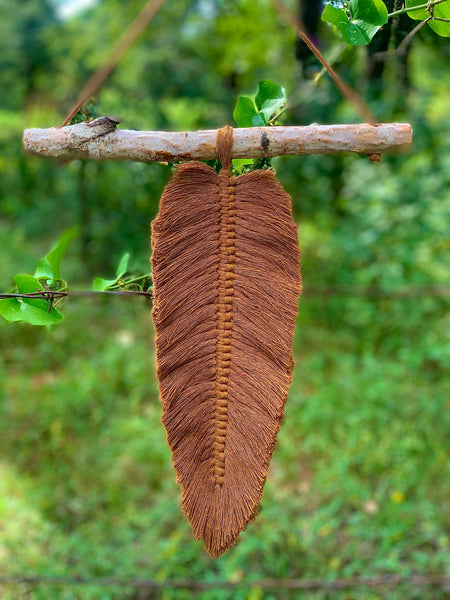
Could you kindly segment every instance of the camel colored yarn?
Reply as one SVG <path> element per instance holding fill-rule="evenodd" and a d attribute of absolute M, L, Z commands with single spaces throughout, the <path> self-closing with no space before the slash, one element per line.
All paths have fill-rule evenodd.
<path fill-rule="evenodd" d="M 182 495 L 182 506 L 197 539 L 203 539 L 209 555 L 217 557 L 235 544 L 240 533 L 256 515 L 281 421 L 292 374 L 291 348 L 300 289 L 299 256 L 296 227 L 291 217 L 291 201 L 271 171 L 257 171 L 234 178 L 230 174 L 233 128 L 226 127 L 218 131 L 217 145 L 222 167 L 219 175 L 206 164 L 191 162 L 180 166 L 162 196 L 159 214 L 152 224 L 154 299 L 153 317 L 156 331 L 157 367 L 165 427 Z"/>

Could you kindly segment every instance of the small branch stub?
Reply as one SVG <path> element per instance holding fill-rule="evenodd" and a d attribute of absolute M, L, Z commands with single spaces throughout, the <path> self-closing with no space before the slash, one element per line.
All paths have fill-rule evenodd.
<path fill-rule="evenodd" d="M 28 129 L 24 131 L 23 142 L 26 151 L 40 156 L 70 159 L 78 158 L 104 160 L 129 160 L 145 162 L 161 161 L 208 160 L 218 158 L 216 143 L 216 130 L 189 132 L 153 132 L 115 129 L 116 123 L 102 123 L 97 124 L 84 123 L 60 128 L 40 129 Z M 238 128 L 233 131 L 232 158 L 255 158 L 288 155 L 329 154 L 351 152 L 369 155 L 404 147 L 412 143 L 412 130 L 409 124 L 386 123 L 377 125 L 363 124 Z"/>

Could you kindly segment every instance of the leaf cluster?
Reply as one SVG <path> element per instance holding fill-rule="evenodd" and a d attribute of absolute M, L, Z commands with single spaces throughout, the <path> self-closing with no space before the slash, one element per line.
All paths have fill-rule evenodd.
<path fill-rule="evenodd" d="M 426 20 L 428 24 L 439 36 L 450 37 L 450 0 L 437 0 L 437 2 L 428 2 L 424 4 L 421 0 L 406 0 L 406 8 L 389 14 L 385 4 L 382 0 L 349 0 L 349 2 L 335 3 L 327 3 L 322 14 L 322 20 L 334 25 L 340 33 L 343 40 L 352 45 L 365 45 L 369 43 L 380 28 L 388 22 L 389 17 L 405 12 L 413 19 Z"/>
<path fill-rule="evenodd" d="M 19 294 L 32 294 L 37 292 L 56 291 L 67 291 L 67 282 L 61 279 L 60 268 L 61 260 L 70 242 L 78 236 L 79 232 L 77 227 L 72 227 L 65 232 L 46 255 L 38 263 L 34 275 L 18 274 L 12 278 L 16 286 L 15 292 Z M 62 320 L 63 316 L 49 300 L 35 298 L 9 298 L 0 300 L 0 314 L 6 321 L 20 321 L 27 322 L 33 325 L 53 325 Z"/>
<path fill-rule="evenodd" d="M 280 85 L 269 80 L 262 80 L 258 82 L 256 91 L 253 96 L 243 95 L 239 96 L 233 113 L 233 117 L 239 127 L 263 127 L 277 124 L 277 120 L 286 107 L 287 101 L 287 95 L 285 89 Z M 270 159 L 245 159 L 233 159 L 233 166 L 238 173 L 259 168 L 268 168 L 271 164 Z M 249 170 L 249 165 L 252 165 Z"/>
<path fill-rule="evenodd" d="M 54 303 L 50 293 L 49 300 L 45 298 L 46 292 L 65 292 L 69 290 L 67 281 L 63 280 L 60 275 L 61 261 L 68 245 L 79 235 L 78 227 L 73 227 L 65 231 L 46 256 L 39 260 L 34 275 L 20 274 L 13 276 L 13 280 L 16 285 L 13 294 L 35 294 L 41 292 L 43 297 L 35 298 L 31 297 L 7 298 L 0 300 L 0 315 L 7 321 L 14 322 L 19 321 L 28 323 L 32 325 L 53 325 L 63 320 L 63 315 L 57 308 L 59 300 Z M 149 291 L 151 287 L 151 274 L 124 277 L 127 272 L 130 253 L 125 253 L 119 261 L 114 278 L 108 279 L 96 277 L 92 284 L 92 291 L 97 292 L 120 290 Z"/>

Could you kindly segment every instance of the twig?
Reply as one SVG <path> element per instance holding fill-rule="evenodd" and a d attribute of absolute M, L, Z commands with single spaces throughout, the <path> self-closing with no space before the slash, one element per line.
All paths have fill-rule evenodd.
<path fill-rule="evenodd" d="M 107 578 L 83 576 L 61 576 L 16 574 L 0 576 L 0 584 L 18 583 L 36 585 L 40 584 L 51 585 L 92 585 L 104 587 L 116 586 L 129 587 L 137 589 L 180 589 L 193 590 L 254 588 L 271 589 L 313 590 L 329 589 L 333 590 L 360 587 L 371 588 L 385 586 L 393 587 L 401 584 L 405 584 L 416 587 L 430 586 L 445 588 L 450 585 L 450 577 L 439 575 L 416 575 L 406 576 L 393 574 L 368 577 L 361 577 L 326 579 L 270 579 L 235 581 L 220 580 L 216 581 L 178 580 L 168 580 L 162 581 L 153 579 L 141 578 L 111 577 Z"/>
<path fill-rule="evenodd" d="M 66 126 L 81 107 L 83 103 L 93 96 L 110 75 L 122 57 L 133 44 L 161 7 L 165 0 L 149 0 L 135 19 L 125 31 L 104 62 L 90 77 L 81 91 L 77 101 L 67 115 L 62 125 Z"/>
<path fill-rule="evenodd" d="M 422 27 L 432 19 L 432 17 L 430 17 L 425 20 L 420 22 L 410 31 L 396 48 L 385 51 L 374 53 L 370 56 L 370 61 L 380 61 L 385 60 L 388 56 L 395 55 L 401 55 L 405 53 L 408 45 L 409 45 L 415 35 L 419 32 Z"/>
<path fill-rule="evenodd" d="M 362 119 L 364 121 L 373 125 L 377 124 L 377 120 L 361 97 L 356 91 L 343 81 L 337 73 L 327 61 L 319 50 L 307 35 L 300 20 L 297 17 L 288 7 L 283 4 L 282 0 L 272 0 L 273 5 L 287 24 L 294 27 L 298 35 L 304 42 L 328 72 L 343 96 L 351 102 Z"/>
<path fill-rule="evenodd" d="M 169 161 L 218 159 L 215 130 L 191 132 L 156 132 L 125 130 L 118 130 L 105 134 L 95 135 L 96 128 L 83 123 L 62 128 L 24 130 L 23 141 L 25 150 L 40 156 L 67 158 L 83 158 L 145 161 Z M 328 154 L 346 152 L 369 154 L 407 145 L 412 142 L 412 132 L 409 124 L 386 123 L 375 126 L 367 124 L 293 126 L 289 127 L 266 127 L 236 128 L 233 133 L 232 158 L 252 158 L 288 155 Z"/>
<path fill-rule="evenodd" d="M 427 22 L 432 18 L 430 17 L 425 20 L 420 22 L 408 33 L 399 45 L 395 50 L 396 53 L 401 54 L 405 52 L 407 47 L 414 37 Z"/>
<path fill-rule="evenodd" d="M 425 3 L 425 4 L 415 6 L 411 7 L 407 7 L 393 12 L 388 14 L 388 18 L 395 16 L 424 9 L 432 9 L 434 6 L 447 1 L 448 0 L 436 0 L 434 1 Z"/>

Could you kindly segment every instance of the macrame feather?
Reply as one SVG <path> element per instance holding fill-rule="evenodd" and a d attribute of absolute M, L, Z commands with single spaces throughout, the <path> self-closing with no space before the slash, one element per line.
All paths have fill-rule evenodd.
<path fill-rule="evenodd" d="M 154 299 L 153 317 L 156 331 L 157 367 L 163 410 L 163 419 L 182 495 L 182 506 L 197 539 L 203 539 L 210 556 L 218 556 L 235 544 L 239 534 L 256 515 L 281 421 L 292 372 L 291 348 L 300 289 L 299 258 L 296 227 L 291 217 L 291 202 L 271 171 L 257 171 L 235 178 L 229 174 L 230 128 L 225 128 L 220 139 L 223 169 L 219 175 L 209 166 L 194 161 L 180 166 L 162 196 L 159 215 L 152 224 Z"/>

